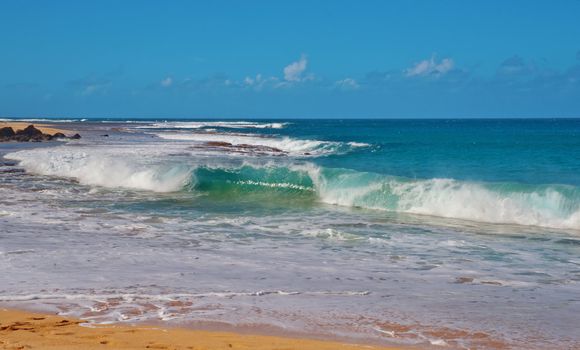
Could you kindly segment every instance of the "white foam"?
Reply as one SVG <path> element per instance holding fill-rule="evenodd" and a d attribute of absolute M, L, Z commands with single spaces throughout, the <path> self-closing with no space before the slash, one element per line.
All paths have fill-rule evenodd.
<path fill-rule="evenodd" d="M 192 299 L 213 297 L 218 298 L 250 297 L 273 296 L 294 296 L 298 295 L 321 296 L 343 296 L 347 297 L 362 296 L 366 296 L 371 293 L 365 290 L 313 291 L 301 291 L 267 290 L 259 290 L 248 292 L 233 292 L 229 291 L 221 292 L 181 293 L 156 294 L 134 293 L 98 293 L 94 294 L 80 293 L 72 294 L 50 293 L 45 293 L 18 295 L 0 295 L 0 301 L 5 302 L 15 302 L 39 300 L 58 300 L 56 299 L 104 302 L 111 299 L 121 299 L 125 302 L 133 302 L 137 300 L 144 299 L 154 301 L 173 301 L 181 299 Z"/>
<path fill-rule="evenodd" d="M 580 211 L 576 197 L 566 196 L 563 188 L 556 186 L 538 186 L 520 190 L 489 184 L 465 182 L 449 179 L 410 180 L 352 171 L 342 171 L 338 169 L 323 169 L 310 163 L 300 164 L 285 164 L 293 171 L 305 172 L 312 180 L 314 190 L 321 202 L 350 207 L 358 207 L 491 223 L 514 224 L 580 230 Z M 82 184 L 115 188 L 125 188 L 165 192 L 179 191 L 186 185 L 194 182 L 193 172 L 198 167 L 194 162 L 183 163 L 165 159 L 173 152 L 182 152 L 190 145 L 177 142 L 160 141 L 159 144 L 136 145 L 132 144 L 102 147 L 73 145 L 25 150 L 9 154 L 5 158 L 17 160 L 30 173 L 71 178 Z M 181 137 L 195 142 L 220 141 L 236 144 L 253 144 L 279 148 L 298 154 L 308 151 L 319 154 L 330 151 L 335 144 L 322 141 L 300 140 L 285 138 L 265 138 L 243 135 L 228 136 L 224 134 L 170 134 L 170 138 Z M 311 191 L 309 187 L 284 181 L 272 182 L 255 179 L 246 179 L 239 183 L 244 185 L 305 190 Z M 0 216 L 7 216 L 4 212 Z"/>
<path fill-rule="evenodd" d="M 80 184 L 93 185 L 114 188 L 125 188 L 163 192 L 170 192 L 179 190 L 191 180 L 191 169 L 175 165 L 167 167 L 160 164 L 150 164 L 139 162 L 139 155 L 132 152 L 126 153 L 131 149 L 111 153 L 112 149 L 107 152 L 103 149 L 93 148 L 67 147 L 47 148 L 20 151 L 6 155 L 6 158 L 20 161 L 20 166 L 24 167 L 30 173 L 71 178 L 76 179 Z"/>
<path fill-rule="evenodd" d="M 11 122 L 40 122 L 61 123 L 65 123 L 82 122 L 88 120 L 86 119 L 60 119 L 40 118 L 22 119 L 12 118 L 0 118 L 0 121 Z"/>
<path fill-rule="evenodd" d="M 399 212 L 469 220 L 490 223 L 516 224 L 580 230 L 580 209 L 570 212 L 570 201 L 559 191 L 550 187 L 529 192 L 505 191 L 494 190 L 483 184 L 464 182 L 448 179 L 436 179 L 409 181 L 397 179 L 368 181 L 364 180 L 364 173 L 347 174 L 329 179 L 318 173 L 311 173 L 318 193 L 322 202 L 336 205 L 361 207 Z"/>
<path fill-rule="evenodd" d="M 278 188 L 291 189 L 313 192 L 314 189 L 304 186 L 294 184 L 290 183 L 273 183 L 261 181 L 246 180 L 236 181 L 237 184 L 244 185 L 248 185 L 260 187 Z"/>
<path fill-rule="evenodd" d="M 323 239 L 332 241 L 343 242 L 363 241 L 365 238 L 360 236 L 330 228 L 324 229 L 310 230 L 302 231 L 302 234 L 309 236 Z"/>
<path fill-rule="evenodd" d="M 287 126 L 290 123 L 282 122 L 267 123 L 261 122 L 233 121 L 196 121 L 194 122 L 169 122 L 155 123 L 148 125 L 138 127 L 141 128 L 164 129 L 191 129 L 214 128 L 218 127 L 222 128 L 237 129 L 281 129 Z"/>
<path fill-rule="evenodd" d="M 217 142 L 226 142 L 235 146 L 243 145 L 262 146 L 280 150 L 294 156 L 302 156 L 313 155 L 317 156 L 335 153 L 339 150 L 341 143 L 328 141 L 310 140 L 295 139 L 288 137 L 264 137 L 248 134 L 227 134 L 193 133 L 177 133 L 161 132 L 154 134 L 163 139 L 170 140 L 189 141 L 198 143 Z"/>
<path fill-rule="evenodd" d="M 368 147 L 371 145 L 367 143 L 357 142 L 348 142 L 348 146 L 349 145 L 353 147 Z"/>

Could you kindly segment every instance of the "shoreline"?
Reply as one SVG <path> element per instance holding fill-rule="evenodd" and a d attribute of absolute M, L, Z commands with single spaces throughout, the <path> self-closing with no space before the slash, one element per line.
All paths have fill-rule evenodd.
<path fill-rule="evenodd" d="M 332 341 L 231 332 L 200 330 L 143 324 L 144 325 L 107 325 L 83 326 L 82 320 L 45 313 L 40 313 L 11 309 L 0 308 L 0 349 L 15 349 L 19 348 L 36 349 L 102 349 L 106 347 L 118 349 L 185 349 L 208 350 L 235 349 L 270 350 L 278 349 L 291 350 L 360 350 L 364 349 L 387 350 L 403 350 L 400 346 L 392 347 L 362 344 L 355 344 Z"/>
<path fill-rule="evenodd" d="M 7 122 L 5 121 L 0 121 L 0 129 L 6 127 L 12 127 L 15 131 L 25 129 L 27 126 L 32 125 L 44 133 L 53 135 L 53 134 L 57 133 L 70 134 L 75 132 L 67 129 L 61 129 L 56 125 L 48 123 L 41 123 L 37 124 L 33 122 L 20 121 L 16 122 L 12 121 Z"/>

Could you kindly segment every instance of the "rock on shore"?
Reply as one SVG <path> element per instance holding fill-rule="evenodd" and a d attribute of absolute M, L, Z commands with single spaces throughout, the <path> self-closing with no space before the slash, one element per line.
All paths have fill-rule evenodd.
<path fill-rule="evenodd" d="M 58 132 L 52 135 L 47 133 L 44 133 L 32 125 L 30 125 L 25 128 L 21 130 L 14 131 L 13 127 L 6 127 L 0 128 L 0 142 L 16 141 L 17 142 L 38 142 L 55 140 L 60 139 L 79 139 L 82 137 L 78 134 L 68 137 L 62 133 Z"/>

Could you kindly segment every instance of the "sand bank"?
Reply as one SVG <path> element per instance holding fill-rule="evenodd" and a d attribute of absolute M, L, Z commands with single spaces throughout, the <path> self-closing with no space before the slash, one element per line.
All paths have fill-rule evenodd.
<path fill-rule="evenodd" d="M 170 328 L 166 329 L 146 326 L 131 326 L 121 325 L 99 326 L 95 328 L 79 326 L 82 321 L 70 318 L 12 310 L 0 309 L 0 349 L 140 349 L 180 349 L 213 350 L 230 349 L 263 350 L 367 350 L 372 349 L 381 350 L 396 349 L 376 346 L 346 344 L 335 342 L 229 333 L 225 332 L 215 332 Z"/>
<path fill-rule="evenodd" d="M 72 131 L 58 128 L 51 124 L 38 124 L 30 122 L 15 122 L 9 121 L 11 122 L 0 122 L 0 128 L 8 127 L 12 127 L 15 131 L 25 129 L 27 126 L 32 125 L 41 131 L 46 134 L 50 134 L 52 135 L 59 132 L 67 135 L 73 133 Z"/>

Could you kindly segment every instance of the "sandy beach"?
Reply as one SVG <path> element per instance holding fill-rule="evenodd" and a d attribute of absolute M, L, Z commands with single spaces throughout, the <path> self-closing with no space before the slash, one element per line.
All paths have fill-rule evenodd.
<path fill-rule="evenodd" d="M 52 135 L 56 133 L 62 133 L 68 135 L 72 133 L 72 130 L 63 129 L 56 127 L 52 124 L 37 124 L 37 123 L 22 121 L 24 122 L 15 122 L 12 121 L 8 122 L 0 122 L 0 128 L 8 127 L 12 127 L 15 131 L 25 129 L 27 126 L 32 125 L 41 131 L 46 134 L 50 134 Z"/>
<path fill-rule="evenodd" d="M 7 35 L 2 44 L 0 91 L 0 350 L 53 349 L 352 350 L 580 350 L 580 20 L 580 0 L 533 1 L 525 7 L 513 1 L 170 1 L 5 1 L 0 1 L 0 27 Z"/>
<path fill-rule="evenodd" d="M 216 350 L 223 349 L 282 350 L 355 350 L 366 349 L 387 350 L 392 348 L 363 345 L 345 344 L 336 342 L 241 334 L 222 332 L 213 332 L 172 328 L 160 328 L 148 326 L 134 326 L 116 325 L 92 327 L 84 327 L 81 320 L 51 315 L 32 313 L 14 310 L 0 309 L 0 349 L 102 349 L 106 348 L 123 349 L 177 349 Z"/>

